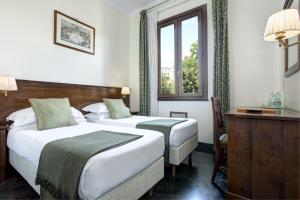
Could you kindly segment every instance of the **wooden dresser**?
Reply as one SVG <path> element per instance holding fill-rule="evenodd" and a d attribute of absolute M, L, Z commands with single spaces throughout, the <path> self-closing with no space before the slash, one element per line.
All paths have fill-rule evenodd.
<path fill-rule="evenodd" d="M 295 111 L 287 110 L 280 110 L 275 114 L 255 114 L 239 113 L 234 110 L 226 114 L 228 122 L 228 199 L 300 199 L 300 113 Z"/>

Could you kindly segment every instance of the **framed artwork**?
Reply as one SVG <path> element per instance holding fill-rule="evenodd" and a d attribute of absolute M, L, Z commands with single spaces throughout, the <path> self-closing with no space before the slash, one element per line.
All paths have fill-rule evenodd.
<path fill-rule="evenodd" d="M 68 48 L 86 53 L 93 55 L 95 54 L 95 28 L 92 27 L 86 24 L 60 12 L 56 10 L 54 12 L 54 44 L 62 46 Z"/>

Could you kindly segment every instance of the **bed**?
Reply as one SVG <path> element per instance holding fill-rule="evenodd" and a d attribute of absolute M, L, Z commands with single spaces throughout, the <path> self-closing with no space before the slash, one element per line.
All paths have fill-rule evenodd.
<path fill-rule="evenodd" d="M 170 144 L 169 158 L 169 162 L 172 166 L 172 171 L 173 177 L 176 173 L 176 166 L 183 162 L 185 158 L 191 155 L 192 153 L 198 145 L 198 130 L 197 121 L 194 119 L 187 119 L 187 121 L 182 123 L 177 124 L 171 128 L 169 144 Z M 96 119 L 86 118 L 89 122 L 107 125 L 114 126 L 133 128 L 135 128 L 138 123 L 148 121 L 159 119 L 167 119 L 169 118 L 156 117 L 140 116 L 134 115 L 128 118 L 116 119 L 107 118 L 105 119 Z M 190 162 L 191 164 L 191 159 Z"/>
<path fill-rule="evenodd" d="M 15 168 L 34 189 L 39 194 L 40 188 L 35 185 L 34 180 L 36 175 L 38 163 L 38 159 L 43 147 L 47 142 L 64 137 L 68 137 L 70 133 L 77 135 L 88 133 L 97 130 L 107 130 L 145 136 L 129 143 L 101 153 L 94 156 L 88 160 L 81 175 L 78 193 L 79 197 L 83 199 L 137 199 L 147 192 L 160 180 L 164 177 L 164 160 L 163 156 L 164 146 L 164 141 L 162 133 L 151 131 L 143 131 L 130 128 L 122 128 L 84 122 L 78 123 L 78 125 L 48 130 L 40 134 L 36 131 L 36 127 L 32 124 L 24 126 L 16 127 L 12 125 L 7 136 L 7 144 L 5 140 L 1 141 L 0 152 L 5 162 L 6 150 L 9 154 L 8 161 Z M 11 125 L 6 120 L 7 116 L 16 111 L 30 107 L 28 100 L 30 98 L 63 98 L 68 97 L 72 106 L 77 109 L 80 110 L 87 105 L 96 102 L 103 98 L 121 98 L 121 88 L 58 83 L 23 80 L 17 80 L 18 91 L 14 92 L 10 92 L 8 96 L 4 96 L 0 95 L 0 124 Z M 5 176 L 5 167 L 0 166 L 1 177 Z"/>
<path fill-rule="evenodd" d="M 47 143 L 57 139 L 84 134 L 99 130 L 106 130 L 125 133 L 129 133 L 139 135 L 143 135 L 143 137 L 137 140 L 122 146 L 103 152 L 92 157 L 86 164 L 80 179 L 79 192 L 78 194 L 81 199 L 137 199 L 157 183 L 164 175 L 163 157 L 164 147 L 163 135 L 158 132 L 117 127 L 84 122 L 79 125 L 48 130 L 41 133 L 36 130 L 36 125 L 30 125 L 20 128 L 10 130 L 8 136 L 7 143 L 9 150 L 9 162 L 24 178 L 35 190 L 39 194 L 39 187 L 34 184 L 36 174 L 40 155 L 43 148 Z"/>

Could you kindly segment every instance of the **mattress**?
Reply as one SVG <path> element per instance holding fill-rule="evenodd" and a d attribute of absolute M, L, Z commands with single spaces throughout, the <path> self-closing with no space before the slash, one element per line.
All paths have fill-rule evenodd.
<path fill-rule="evenodd" d="M 80 179 L 79 190 L 79 197 L 82 199 L 95 199 L 101 196 L 128 179 L 137 174 L 157 160 L 163 155 L 164 149 L 164 143 L 163 134 L 159 133 L 159 132 L 111 126 L 89 123 L 82 123 L 78 125 L 42 131 L 37 131 L 34 125 L 27 126 L 20 129 L 10 130 L 7 140 L 7 144 L 10 150 L 14 151 L 19 156 L 28 160 L 34 167 L 38 168 L 39 158 L 42 150 L 45 145 L 50 142 L 59 139 L 81 135 L 101 130 L 105 130 L 135 134 L 139 135 L 143 135 L 143 137 L 137 140 L 119 147 L 98 154 L 89 159 L 85 166 Z"/>
<path fill-rule="evenodd" d="M 177 147 L 179 146 L 194 136 L 198 134 L 198 125 L 196 120 L 194 119 L 188 119 L 188 121 L 174 125 L 171 130 L 169 143 L 171 147 Z M 103 119 L 99 120 L 87 119 L 89 122 L 102 124 L 114 126 L 124 127 L 135 128 L 137 124 L 141 122 L 154 120 L 159 119 L 164 119 L 166 118 L 159 117 L 137 116 L 136 115 L 128 118 L 116 119 Z"/>

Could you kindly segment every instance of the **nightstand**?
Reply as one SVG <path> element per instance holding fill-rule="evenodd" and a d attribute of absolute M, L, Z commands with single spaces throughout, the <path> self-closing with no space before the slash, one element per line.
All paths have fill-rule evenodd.
<path fill-rule="evenodd" d="M 5 179 L 6 165 L 6 139 L 8 127 L 7 125 L 0 124 L 0 182 L 4 180 Z"/>

